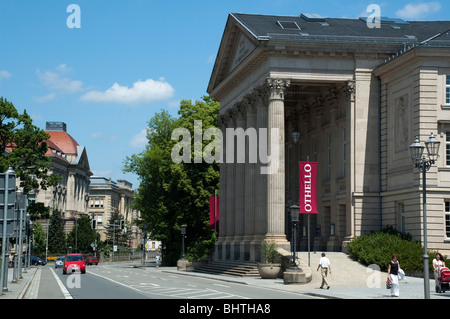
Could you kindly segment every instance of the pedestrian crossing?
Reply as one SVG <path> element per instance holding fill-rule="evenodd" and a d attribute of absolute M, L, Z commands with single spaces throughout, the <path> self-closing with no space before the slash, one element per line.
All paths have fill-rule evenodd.
<path fill-rule="evenodd" d="M 243 296 L 226 291 L 231 287 L 225 284 L 207 283 L 198 284 L 186 282 L 186 276 L 181 276 L 164 273 L 154 270 L 148 270 L 129 268 L 117 268 L 106 265 L 103 266 L 88 268 L 88 272 L 95 275 L 127 286 L 146 295 L 150 298 L 199 299 L 250 299 Z"/>

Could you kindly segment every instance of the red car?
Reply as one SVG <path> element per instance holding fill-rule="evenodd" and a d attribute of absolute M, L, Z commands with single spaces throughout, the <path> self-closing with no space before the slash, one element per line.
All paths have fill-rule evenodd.
<path fill-rule="evenodd" d="M 90 256 L 85 259 L 85 263 L 88 265 L 94 265 L 92 264 L 98 265 L 98 258 L 94 256 Z"/>
<path fill-rule="evenodd" d="M 86 271 L 86 265 L 82 254 L 67 254 L 64 261 L 63 268 L 63 274 L 67 274 L 67 272 L 71 272 L 72 273 L 76 272 L 80 272 L 84 274 Z"/>

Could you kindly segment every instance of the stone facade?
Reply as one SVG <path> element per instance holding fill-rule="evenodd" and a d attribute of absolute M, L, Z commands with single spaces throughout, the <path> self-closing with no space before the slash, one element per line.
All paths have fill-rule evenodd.
<path fill-rule="evenodd" d="M 134 196 L 134 192 L 132 188 L 132 184 L 124 180 L 113 181 L 103 177 L 91 176 L 90 181 L 88 207 L 88 211 L 92 218 L 96 220 L 97 228 L 102 240 L 106 240 L 106 230 L 109 224 L 115 223 L 110 219 L 113 212 L 117 212 L 126 219 L 127 231 L 131 233 L 132 240 L 129 244 L 129 248 L 136 248 L 140 244 L 142 235 L 140 230 L 132 223 L 140 217 L 139 212 L 131 208 Z M 117 220 L 115 224 L 120 224 Z"/>
<path fill-rule="evenodd" d="M 221 102 L 219 122 L 223 137 L 222 161 L 220 168 L 220 196 L 221 228 L 217 245 L 217 258 L 226 260 L 261 261 L 259 246 L 264 239 L 274 240 L 289 251 L 291 231 L 288 208 L 299 201 L 299 181 L 298 162 L 309 160 L 318 163 L 318 193 L 319 214 L 310 219 L 311 249 L 341 250 L 349 240 L 389 225 L 410 233 L 417 239 L 421 239 L 420 175 L 411 162 L 408 148 L 417 134 L 423 139 L 434 131 L 444 146 L 450 110 L 444 104 L 446 88 L 445 75 L 450 73 L 450 42 L 448 38 L 434 39 L 425 46 L 419 43 L 450 27 L 450 22 L 430 23 L 425 27 L 412 22 L 385 25 L 379 30 L 370 30 L 362 19 L 328 19 L 311 20 L 304 17 L 284 17 L 238 14 L 229 15 L 207 92 Z M 450 236 L 450 218 L 445 213 L 445 202 L 450 200 L 447 151 L 442 146 L 440 161 L 429 173 L 429 248 L 450 252 L 447 236 Z M 261 174 L 261 168 L 268 168 L 267 161 L 260 157 L 253 163 L 249 158 L 255 140 L 249 129 L 267 129 L 268 139 L 259 134 L 256 143 L 263 141 L 277 168 L 268 174 Z M 306 249 L 307 217 L 301 216 L 298 244 L 300 249 Z M 239 148 L 239 137 L 227 134 L 227 129 L 236 132 L 240 127 L 245 131 L 245 148 Z M 290 135 L 294 131 L 300 132 L 300 140 L 296 144 Z M 240 152 L 246 155 L 245 163 L 237 161 Z M 401 218 L 397 215 L 399 209 L 404 209 Z M 277 144 L 279 153 L 270 148 Z M 271 132 L 277 133 L 272 140 Z"/>
<path fill-rule="evenodd" d="M 51 172 L 61 177 L 59 184 L 54 187 L 50 187 L 46 190 L 39 189 L 35 191 L 34 200 L 41 203 L 50 208 L 51 214 L 55 208 L 62 212 L 62 217 L 65 222 L 65 228 L 66 232 L 70 232 L 76 220 L 87 213 L 87 207 L 91 172 L 85 147 L 79 145 L 67 132 L 66 124 L 61 122 L 47 122 L 45 132 L 51 136 L 47 142 L 49 148 L 46 156 L 50 157 L 52 161 Z"/>

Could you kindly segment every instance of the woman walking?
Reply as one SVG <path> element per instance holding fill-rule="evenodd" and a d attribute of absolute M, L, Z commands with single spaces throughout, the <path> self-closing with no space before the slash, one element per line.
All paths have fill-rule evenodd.
<path fill-rule="evenodd" d="M 388 268 L 388 280 L 390 280 L 392 284 L 391 289 L 391 296 L 394 297 L 399 297 L 399 271 L 400 267 L 397 254 L 392 254 L 392 259 L 389 263 Z"/>
<path fill-rule="evenodd" d="M 444 258 L 441 253 L 436 253 L 435 259 L 433 261 L 434 274 L 435 278 L 435 282 L 436 286 L 439 286 L 439 282 L 440 272 L 441 268 L 446 267 L 445 263 Z"/>

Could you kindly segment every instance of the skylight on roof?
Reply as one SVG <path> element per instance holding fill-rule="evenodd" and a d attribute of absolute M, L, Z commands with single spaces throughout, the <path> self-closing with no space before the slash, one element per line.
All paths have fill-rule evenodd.
<path fill-rule="evenodd" d="M 384 25 L 388 24 L 393 25 L 409 25 L 409 22 L 403 20 L 398 18 L 396 18 L 382 17 L 384 16 L 380 17 L 379 18 L 380 23 Z M 360 17 L 360 20 L 367 22 L 368 18 L 369 17 Z"/>
<path fill-rule="evenodd" d="M 310 22 L 326 22 L 325 17 L 322 16 L 318 14 L 312 13 L 303 13 L 299 16 L 306 20 Z"/>
<path fill-rule="evenodd" d="M 278 25 L 283 29 L 297 30 L 301 30 L 301 29 L 297 24 L 295 21 L 277 21 Z"/>

